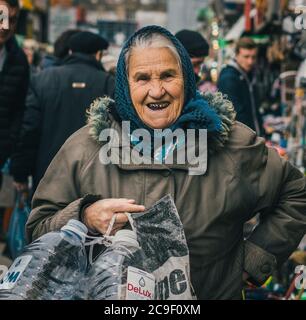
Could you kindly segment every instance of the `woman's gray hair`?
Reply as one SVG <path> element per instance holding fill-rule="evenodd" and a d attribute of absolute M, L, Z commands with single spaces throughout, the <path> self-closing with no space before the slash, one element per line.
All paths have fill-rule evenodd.
<path fill-rule="evenodd" d="M 182 70 L 182 64 L 181 59 L 177 50 L 173 43 L 166 37 L 158 33 L 153 33 L 148 36 L 144 37 L 143 35 L 136 36 L 128 50 L 125 55 L 126 74 L 127 73 L 128 74 L 129 63 L 129 59 L 131 55 L 132 50 L 135 48 L 169 48 L 177 59 L 180 70 Z"/>

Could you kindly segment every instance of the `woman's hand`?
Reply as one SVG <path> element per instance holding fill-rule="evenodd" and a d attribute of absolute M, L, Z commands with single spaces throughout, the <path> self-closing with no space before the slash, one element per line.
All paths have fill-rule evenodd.
<path fill-rule="evenodd" d="M 135 200 L 122 198 L 118 199 L 114 198 L 97 201 L 85 209 L 83 218 L 85 224 L 88 228 L 101 233 L 105 234 L 109 226 L 109 224 L 113 215 L 116 214 L 116 218 L 111 234 L 112 235 L 114 234 L 125 225 L 128 219 L 124 212 L 142 212 L 146 209 L 143 205 L 139 205 L 135 204 Z"/>

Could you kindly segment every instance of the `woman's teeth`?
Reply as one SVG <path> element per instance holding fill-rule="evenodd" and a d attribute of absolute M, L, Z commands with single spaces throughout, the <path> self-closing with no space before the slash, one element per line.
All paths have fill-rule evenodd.
<path fill-rule="evenodd" d="M 159 103 L 151 103 L 147 104 L 148 108 L 150 108 L 152 110 L 160 110 L 168 107 L 170 103 L 168 102 L 163 102 Z"/>

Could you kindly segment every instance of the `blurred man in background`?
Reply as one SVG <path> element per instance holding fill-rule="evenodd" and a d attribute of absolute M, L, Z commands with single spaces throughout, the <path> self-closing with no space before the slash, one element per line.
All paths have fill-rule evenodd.
<path fill-rule="evenodd" d="M 199 32 L 185 29 L 183 29 L 175 34 L 176 38 L 182 43 L 189 55 L 193 66 L 194 72 L 196 79 L 197 84 L 201 79 L 199 75 L 201 70 L 201 65 L 203 64 L 205 57 L 207 57 L 209 53 L 209 45 L 206 40 Z"/>
<path fill-rule="evenodd" d="M 43 176 L 50 162 L 69 136 L 86 124 L 86 110 L 95 99 L 106 95 L 112 97 L 114 90 L 114 77 L 104 72 L 100 61 L 104 51 L 108 46 L 108 42 L 98 35 L 88 32 L 78 32 L 69 38 L 68 44 L 70 53 L 63 61 L 60 66 L 46 69 L 33 77 L 26 103 L 26 109 L 17 149 L 12 158 L 11 169 L 17 191 L 27 188 L 27 180 L 29 175 L 33 175 L 33 189 L 35 190 L 40 180 Z"/>
<path fill-rule="evenodd" d="M 50 54 L 46 54 L 43 58 L 41 64 L 41 68 L 44 69 L 55 66 L 59 66 L 66 57 L 68 56 L 70 48 L 69 47 L 69 41 L 70 37 L 81 31 L 77 29 L 70 29 L 65 31 L 56 39 L 56 40 L 54 44 L 54 51 L 52 55 Z"/>
<path fill-rule="evenodd" d="M 262 121 L 259 111 L 259 102 L 256 84 L 255 68 L 257 56 L 257 48 L 256 44 L 252 39 L 244 37 L 237 42 L 235 53 L 235 59 L 228 64 L 221 72 L 218 82 L 218 89 L 223 93 L 227 95 L 228 99 L 232 101 L 237 115 L 236 119 L 250 127 L 259 135 L 263 134 Z"/>
<path fill-rule="evenodd" d="M 19 132 L 24 111 L 25 101 L 29 80 L 29 66 L 25 55 L 22 50 L 18 46 L 14 36 L 17 24 L 19 13 L 19 4 L 18 0 L 0 0 L 0 6 L 8 8 L 9 16 L 9 28 L 7 29 L 2 28 L 0 23 L 0 190 L 2 178 L 1 170 L 4 164 L 11 154 L 16 141 L 17 136 Z"/>

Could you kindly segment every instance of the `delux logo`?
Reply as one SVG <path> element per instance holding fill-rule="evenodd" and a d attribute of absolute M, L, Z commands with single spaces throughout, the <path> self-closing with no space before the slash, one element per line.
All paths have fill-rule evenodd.
<path fill-rule="evenodd" d="M 4 5 L 0 5 L 0 31 L 3 30 L 8 30 L 9 28 L 9 11 L 8 6 Z"/>

